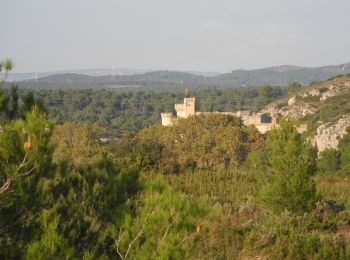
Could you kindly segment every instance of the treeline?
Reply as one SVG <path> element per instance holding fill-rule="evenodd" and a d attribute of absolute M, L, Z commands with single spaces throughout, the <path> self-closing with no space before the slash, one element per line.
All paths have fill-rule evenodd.
<path fill-rule="evenodd" d="M 174 103 L 183 103 L 183 92 L 134 91 L 86 90 L 42 90 L 34 92 L 35 98 L 39 100 L 45 107 L 50 118 L 61 124 L 66 121 L 78 122 L 95 123 L 103 127 L 110 129 L 114 129 L 118 132 L 133 132 L 161 122 L 160 113 L 165 112 L 174 112 Z M 267 85 L 258 87 L 230 89 L 207 89 L 199 91 L 192 91 L 191 95 L 196 97 L 198 111 L 227 111 L 248 110 L 257 111 L 273 100 L 284 96 L 293 91 L 299 90 L 301 87 L 298 83 L 293 83 L 286 87 L 272 87 Z M 30 91 L 20 89 L 21 95 L 26 95 Z"/>

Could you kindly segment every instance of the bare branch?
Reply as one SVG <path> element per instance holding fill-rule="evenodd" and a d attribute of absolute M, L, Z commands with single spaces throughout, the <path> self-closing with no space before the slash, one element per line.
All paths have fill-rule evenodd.
<path fill-rule="evenodd" d="M 175 223 L 175 221 L 172 221 L 168 226 L 161 240 L 161 242 L 163 242 L 166 236 L 170 229 Z M 178 212 L 177 214 L 171 216 L 170 219 L 175 218 L 178 216 Z"/>
<path fill-rule="evenodd" d="M 118 254 L 121 258 L 121 259 L 125 259 L 124 258 L 120 251 L 119 250 L 119 245 L 122 238 L 125 233 L 126 232 L 123 232 L 119 231 L 119 234 L 117 242 L 115 239 L 114 239 L 116 243 L 117 248 L 117 252 Z"/>
<path fill-rule="evenodd" d="M 0 194 L 6 192 L 10 187 L 12 183 L 16 178 L 25 176 L 30 174 L 34 169 L 35 168 L 32 168 L 29 170 L 23 173 L 20 173 L 21 169 L 28 165 L 30 162 L 30 160 L 27 160 L 27 157 L 28 153 L 26 153 L 22 161 L 15 171 L 14 175 L 11 176 L 7 178 L 7 179 L 4 183 L 0 188 Z"/>
<path fill-rule="evenodd" d="M 119 233 L 119 237 L 117 241 L 115 239 L 115 242 L 117 246 L 117 252 L 119 256 L 123 259 L 125 259 L 127 258 L 132 246 L 136 241 L 143 233 L 145 227 L 147 223 L 147 221 L 152 211 L 150 211 L 147 215 L 145 220 L 141 228 L 137 234 L 131 242 L 129 243 L 128 248 L 124 256 L 123 256 L 119 250 L 119 245 L 123 235 L 124 235 L 125 232 Z"/>

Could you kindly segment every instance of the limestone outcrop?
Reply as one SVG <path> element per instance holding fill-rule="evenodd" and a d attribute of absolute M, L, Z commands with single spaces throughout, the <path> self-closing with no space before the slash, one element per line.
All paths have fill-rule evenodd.
<path fill-rule="evenodd" d="M 278 114 L 284 117 L 298 119 L 302 119 L 308 116 L 318 115 L 323 105 L 327 104 L 327 99 L 337 96 L 346 94 L 350 92 L 350 75 L 335 78 L 322 82 L 320 82 L 305 88 L 301 91 L 281 100 L 276 101 L 268 106 L 271 107 L 278 108 Z M 347 127 L 350 126 L 350 114 L 343 115 L 334 115 L 335 119 L 327 122 L 318 121 L 318 126 L 313 139 L 313 143 L 318 147 L 319 152 L 323 151 L 327 148 L 337 148 L 339 141 L 346 132 Z M 302 129 L 298 129 L 299 132 L 303 132 L 307 129 L 304 126 Z M 341 118 L 338 120 L 335 118 Z"/>
<path fill-rule="evenodd" d="M 336 123 L 332 125 L 326 124 L 321 125 L 317 128 L 316 133 L 313 140 L 314 145 L 317 146 L 319 153 L 323 151 L 328 148 L 332 148 L 337 149 L 340 140 L 346 132 L 347 127 L 350 125 L 350 114 L 349 114 L 340 119 Z"/>
<path fill-rule="evenodd" d="M 306 116 L 315 114 L 318 110 L 310 105 L 306 103 L 299 103 L 297 104 L 293 103 L 293 98 L 291 102 L 288 103 L 293 104 L 286 107 L 284 107 L 279 110 L 279 112 L 283 117 L 294 118 L 301 118 Z"/>

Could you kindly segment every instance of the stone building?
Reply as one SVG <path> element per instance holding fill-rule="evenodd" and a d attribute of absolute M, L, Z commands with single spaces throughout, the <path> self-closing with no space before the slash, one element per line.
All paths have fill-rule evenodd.
<path fill-rule="evenodd" d="M 165 126 L 170 126 L 175 124 L 178 118 L 186 118 L 190 116 L 193 116 L 201 114 L 205 114 L 214 113 L 234 116 L 241 117 L 243 124 L 248 125 L 254 125 L 261 133 L 265 133 L 270 130 L 277 125 L 277 119 L 276 115 L 267 112 L 253 113 L 249 111 L 225 112 L 202 112 L 196 111 L 195 101 L 195 97 L 191 97 L 187 98 L 184 98 L 184 104 L 175 104 L 176 116 L 171 113 L 161 113 L 162 125 Z"/>
<path fill-rule="evenodd" d="M 184 98 L 184 103 L 182 104 L 175 104 L 175 108 L 177 116 L 178 117 L 182 118 L 186 118 L 193 115 L 196 115 L 195 102 L 195 97 L 192 97 L 188 98 Z"/>

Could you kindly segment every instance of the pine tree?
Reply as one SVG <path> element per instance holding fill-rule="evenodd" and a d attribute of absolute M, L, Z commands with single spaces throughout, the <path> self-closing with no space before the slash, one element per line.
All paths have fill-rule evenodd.
<path fill-rule="evenodd" d="M 317 155 L 316 150 L 302 135 L 298 134 L 291 121 L 285 121 L 280 123 L 280 128 L 272 131 L 267 141 L 266 148 L 267 155 L 270 172 L 267 176 L 268 182 L 262 189 L 260 195 L 261 201 L 277 212 L 286 210 L 292 212 L 301 213 L 312 209 L 316 201 L 316 186 L 311 178 L 316 172 L 316 161 Z"/>

